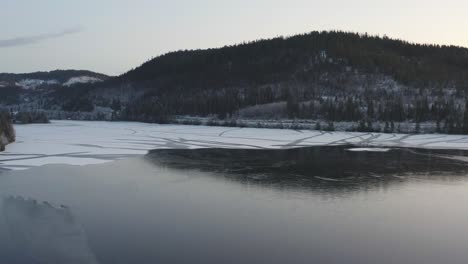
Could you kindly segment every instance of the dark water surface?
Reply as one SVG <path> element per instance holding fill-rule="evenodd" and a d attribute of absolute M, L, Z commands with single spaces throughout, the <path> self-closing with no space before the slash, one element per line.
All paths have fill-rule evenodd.
<path fill-rule="evenodd" d="M 468 165 L 462 161 L 467 152 L 394 149 L 387 152 L 351 152 L 343 147 L 320 147 L 286 150 L 237 150 L 215 149 L 191 150 L 156 150 L 143 157 L 119 161 L 102 165 L 78 166 L 53 165 L 22 171 L 0 173 L 0 263 L 298 263 L 468 263 Z"/>

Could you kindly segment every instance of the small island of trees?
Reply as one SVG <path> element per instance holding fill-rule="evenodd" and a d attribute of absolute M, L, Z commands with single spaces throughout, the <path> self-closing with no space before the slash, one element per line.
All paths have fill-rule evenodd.
<path fill-rule="evenodd" d="M 1 112 L 0 115 L 0 151 L 4 151 L 6 145 L 12 142 L 14 142 L 16 137 L 14 127 L 13 129 L 12 120 L 10 114 L 6 112 Z"/>

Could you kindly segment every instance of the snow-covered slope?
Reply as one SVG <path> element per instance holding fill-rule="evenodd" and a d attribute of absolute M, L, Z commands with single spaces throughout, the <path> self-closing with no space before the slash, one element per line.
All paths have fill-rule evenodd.
<path fill-rule="evenodd" d="M 17 142 L 9 145 L 5 152 L 0 153 L 0 169 L 26 169 L 47 164 L 62 164 L 81 165 L 101 163 L 123 158 L 143 155 L 153 149 L 160 149 L 221 148 L 281 149 L 309 146 L 352 144 L 365 147 L 401 147 L 455 149 L 468 149 L 468 137 L 461 135 L 443 135 L 439 134 L 417 135 L 371 133 L 328 132 L 305 130 L 290 130 L 194 126 L 172 125 L 160 125 L 131 122 L 97 122 L 75 121 L 54 121 L 50 124 L 38 124 L 17 126 Z"/>
<path fill-rule="evenodd" d="M 87 76 L 80 76 L 78 77 L 74 77 L 70 78 L 67 82 L 63 83 L 64 86 L 71 86 L 75 84 L 82 83 L 91 83 L 100 82 L 104 80 L 95 77 Z"/>
<path fill-rule="evenodd" d="M 50 80 L 32 79 L 24 79 L 17 82 L 16 81 L 16 86 L 18 86 L 24 89 L 35 89 L 39 86 L 44 85 L 49 85 L 58 84 L 60 83 L 56 80 Z"/>
<path fill-rule="evenodd" d="M 40 86 L 43 85 L 49 85 L 60 84 L 64 86 L 70 86 L 81 83 L 92 83 L 104 81 L 101 79 L 96 77 L 86 76 L 79 76 L 77 77 L 73 77 L 69 78 L 66 82 L 62 83 L 61 83 L 57 80 L 53 80 L 31 79 L 23 79 L 17 82 L 16 81 L 16 86 L 18 86 L 24 89 L 35 89 Z"/>

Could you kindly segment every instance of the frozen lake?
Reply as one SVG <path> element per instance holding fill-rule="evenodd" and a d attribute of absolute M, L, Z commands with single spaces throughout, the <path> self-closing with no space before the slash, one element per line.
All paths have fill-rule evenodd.
<path fill-rule="evenodd" d="M 161 125 L 132 122 L 97 122 L 75 121 L 54 121 L 50 124 L 16 125 L 17 141 L 8 146 L 6 151 L 0 153 L 0 169 L 17 170 L 30 168 L 47 164 L 63 164 L 76 165 L 97 164 L 124 158 L 143 155 L 153 149 L 235 148 L 254 149 L 287 149 L 308 146 L 355 144 L 362 146 L 356 150 L 365 150 L 365 146 L 408 147 L 434 149 L 468 149 L 468 136 L 431 134 L 427 135 L 413 135 L 370 133 L 326 132 L 303 130 L 290 130 L 216 127 L 172 125 Z"/>
<path fill-rule="evenodd" d="M 6 153 L 0 154 L 2 171 L 0 175 L 0 263 L 290 263 L 342 263 L 351 264 L 374 263 L 423 263 L 428 264 L 451 263 L 468 263 L 468 172 L 465 136 L 423 135 L 413 136 L 358 133 L 325 133 L 313 131 L 271 130 L 119 123 L 59 121 L 48 125 L 17 126 L 18 142 L 8 146 Z M 409 145 L 417 148 L 394 148 Z"/>

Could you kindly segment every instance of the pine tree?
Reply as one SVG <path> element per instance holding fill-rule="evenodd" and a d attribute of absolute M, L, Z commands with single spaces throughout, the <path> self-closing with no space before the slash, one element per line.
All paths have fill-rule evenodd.
<path fill-rule="evenodd" d="M 334 122 L 329 122 L 327 126 L 326 131 L 335 131 L 335 129 Z"/>
<path fill-rule="evenodd" d="M 390 127 L 388 121 L 385 122 L 384 133 L 390 133 L 391 131 L 390 132 Z"/>
<path fill-rule="evenodd" d="M 436 131 L 437 133 L 441 133 L 440 121 L 438 120 L 437 119 L 436 126 Z"/>
<path fill-rule="evenodd" d="M 315 130 L 319 131 L 323 128 L 321 128 L 321 124 L 319 120 L 318 122 L 316 122 L 315 126 Z"/>
<path fill-rule="evenodd" d="M 464 134 L 468 134 L 468 100 L 466 100 L 465 105 L 465 109 L 463 117 L 463 124 L 462 133 Z"/>

